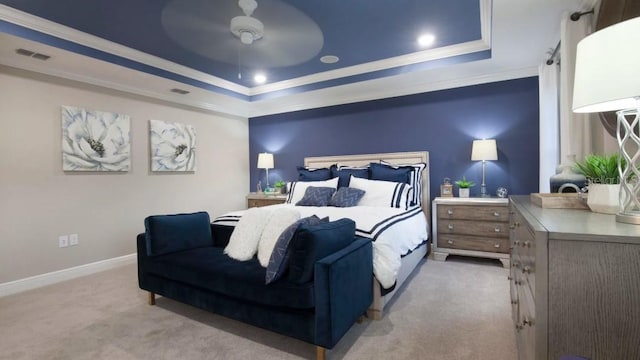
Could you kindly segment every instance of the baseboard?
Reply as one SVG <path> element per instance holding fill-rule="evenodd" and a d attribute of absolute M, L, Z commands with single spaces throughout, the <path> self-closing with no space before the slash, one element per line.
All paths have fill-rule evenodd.
<path fill-rule="evenodd" d="M 107 270 L 134 263 L 136 262 L 136 253 L 82 265 L 70 268 L 52 272 L 0 284 L 0 297 L 9 295 L 64 281 L 91 274 Z"/>

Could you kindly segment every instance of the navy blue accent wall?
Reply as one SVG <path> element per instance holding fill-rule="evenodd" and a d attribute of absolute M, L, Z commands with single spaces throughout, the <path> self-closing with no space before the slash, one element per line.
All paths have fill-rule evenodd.
<path fill-rule="evenodd" d="M 539 124 L 538 77 L 525 78 L 379 100 L 253 118 L 249 120 L 251 192 L 255 190 L 258 179 L 265 185 L 265 171 L 256 168 L 258 152 L 274 152 L 275 168 L 269 171 L 270 185 L 280 179 L 287 181 L 297 180 L 296 166 L 303 165 L 303 157 L 407 151 L 430 151 L 431 197 L 439 196 L 439 186 L 446 176 L 454 180 L 465 177 L 478 183 L 471 191 L 472 196 L 479 194 L 482 172 L 481 162 L 470 161 L 473 139 L 493 138 L 497 140 L 498 160 L 486 162 L 486 181 L 489 193 L 494 194 L 498 186 L 505 186 L 511 194 L 527 194 L 538 191 L 539 161 Z"/>

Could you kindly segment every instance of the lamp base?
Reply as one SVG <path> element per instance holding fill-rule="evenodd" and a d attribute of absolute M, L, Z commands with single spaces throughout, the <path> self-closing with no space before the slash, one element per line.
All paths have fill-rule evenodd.
<path fill-rule="evenodd" d="M 492 195 L 488 194 L 487 189 L 485 184 L 482 184 L 481 186 L 480 197 L 489 197 Z"/>
<path fill-rule="evenodd" d="M 617 222 L 640 225 L 640 170 L 639 166 L 640 152 L 640 109 L 633 109 L 631 110 L 622 110 L 617 112 L 617 137 L 620 155 L 618 166 L 620 177 L 620 184 L 619 199 L 620 209 L 616 217 Z"/>

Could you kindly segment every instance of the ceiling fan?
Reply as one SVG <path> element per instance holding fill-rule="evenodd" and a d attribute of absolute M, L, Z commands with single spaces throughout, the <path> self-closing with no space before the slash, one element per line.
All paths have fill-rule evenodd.
<path fill-rule="evenodd" d="M 171 39 L 182 47 L 204 57 L 229 64 L 236 64 L 241 51 L 243 66 L 264 69 L 297 65 L 313 59 L 323 47 L 324 37 L 318 25 L 308 15 L 283 0 L 260 0 L 259 8 L 256 0 L 220 0 L 216 1 L 206 0 L 171 0 L 162 10 L 162 24 L 165 31 Z"/>

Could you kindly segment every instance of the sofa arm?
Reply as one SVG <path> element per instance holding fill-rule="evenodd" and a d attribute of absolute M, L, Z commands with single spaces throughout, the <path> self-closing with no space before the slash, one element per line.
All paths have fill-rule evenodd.
<path fill-rule="evenodd" d="M 316 321 L 315 344 L 326 348 L 331 349 L 349 329 L 366 311 L 373 301 L 372 279 L 373 275 L 373 264 L 372 245 L 370 240 L 358 238 L 348 246 L 316 262 L 314 280 L 316 303 Z"/>

